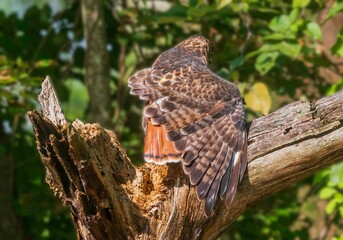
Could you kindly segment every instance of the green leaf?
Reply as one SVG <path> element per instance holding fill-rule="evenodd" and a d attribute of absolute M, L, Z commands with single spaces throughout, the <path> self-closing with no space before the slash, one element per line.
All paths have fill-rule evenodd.
<path fill-rule="evenodd" d="M 330 174 L 330 170 L 329 169 L 325 169 L 321 171 L 316 174 L 315 175 L 313 183 L 315 184 L 319 184 L 323 182 L 321 181 L 326 181 L 326 180 Z"/>
<path fill-rule="evenodd" d="M 292 33 L 295 38 L 296 34 L 297 33 L 298 33 L 300 29 L 302 32 L 303 27 L 304 29 L 304 24 L 305 20 L 303 19 L 298 19 L 291 25 L 290 29 L 290 33 Z M 287 31 L 286 35 L 290 34 Z"/>
<path fill-rule="evenodd" d="M 333 94 L 339 91 L 343 88 L 343 77 L 341 80 L 334 84 L 330 86 L 328 90 L 326 91 L 326 95 L 328 96 Z"/>
<path fill-rule="evenodd" d="M 336 192 L 337 191 L 333 188 L 329 187 L 325 187 L 322 189 L 321 190 L 319 194 L 319 197 L 322 199 L 327 199 L 332 197 Z"/>
<path fill-rule="evenodd" d="M 338 0 L 337 2 L 336 0 L 330 9 L 327 16 L 326 20 L 330 19 L 331 18 L 337 14 L 338 13 L 343 11 L 343 2 L 342 0 Z"/>
<path fill-rule="evenodd" d="M 269 24 L 269 28 L 273 31 L 276 32 L 283 32 L 290 28 L 291 24 L 291 20 L 290 20 L 289 16 L 285 15 L 283 15 L 273 18 Z"/>
<path fill-rule="evenodd" d="M 277 44 L 271 44 L 267 43 L 265 44 L 264 44 L 257 50 L 250 52 L 247 54 L 246 54 L 245 58 L 248 59 L 253 57 L 259 54 L 266 52 L 272 52 L 278 49 Z"/>
<path fill-rule="evenodd" d="M 292 39 L 289 40 L 291 41 L 283 41 L 279 43 L 275 44 L 265 44 L 257 50 L 249 53 L 244 58 L 248 59 L 261 53 L 265 53 L 276 52 L 282 53 L 287 56 L 289 56 L 295 58 L 297 57 L 301 50 L 301 46 L 296 40 Z"/>
<path fill-rule="evenodd" d="M 262 37 L 263 40 L 281 40 L 290 39 L 294 39 L 294 36 L 286 34 L 288 35 L 286 35 L 283 33 L 275 32 L 277 33 L 272 33 L 266 36 Z"/>
<path fill-rule="evenodd" d="M 16 64 L 19 65 L 17 66 L 22 68 L 26 67 L 26 62 L 25 64 L 21 57 L 19 57 L 16 59 Z"/>
<path fill-rule="evenodd" d="M 338 237 L 333 237 L 332 240 L 343 240 L 343 235 L 342 235 Z"/>
<path fill-rule="evenodd" d="M 6 85 L 11 84 L 17 81 L 17 79 L 11 76 L 1 76 L 0 74 L 0 85 Z"/>
<path fill-rule="evenodd" d="M 206 6 L 196 7 L 192 7 L 188 9 L 187 13 L 189 17 L 196 19 L 198 19 L 204 17 L 208 14 L 216 11 L 216 7 L 213 5 L 208 5 Z"/>
<path fill-rule="evenodd" d="M 47 228 L 45 228 L 41 233 L 41 237 L 44 238 L 49 238 L 50 236 L 50 230 Z"/>
<path fill-rule="evenodd" d="M 336 199 L 332 199 L 328 204 L 326 207 L 326 210 L 327 214 L 331 214 L 333 212 L 337 205 L 337 201 Z"/>
<path fill-rule="evenodd" d="M 284 41 L 277 45 L 277 49 L 285 55 L 288 56 L 295 58 L 297 57 L 301 50 L 301 45 L 295 42 L 288 42 Z"/>
<path fill-rule="evenodd" d="M 342 39 L 338 39 L 335 44 L 331 49 L 332 54 L 336 55 L 340 57 L 343 57 L 343 41 Z"/>
<path fill-rule="evenodd" d="M 261 5 L 259 5 L 259 7 L 254 9 L 254 11 L 256 11 L 262 13 L 275 14 L 273 15 L 280 14 L 280 11 L 276 10 L 278 9 L 272 8 L 264 7 Z"/>
<path fill-rule="evenodd" d="M 53 65 L 53 61 L 50 59 L 43 59 L 45 60 L 40 60 L 35 62 L 35 64 L 34 64 L 36 68 L 41 68 L 48 67 L 52 65 Z"/>
<path fill-rule="evenodd" d="M 268 88 L 266 84 L 262 82 L 256 82 L 252 87 L 247 94 L 244 95 L 244 98 L 248 107 L 257 112 L 260 112 L 266 115 L 269 113 L 271 106 L 271 99 Z"/>
<path fill-rule="evenodd" d="M 137 61 L 135 53 L 132 51 L 131 51 L 126 55 L 125 60 L 125 66 L 135 66 Z"/>
<path fill-rule="evenodd" d="M 230 62 L 230 69 L 233 70 L 241 66 L 242 64 L 243 66 L 244 61 L 244 57 L 241 56 L 237 58 Z"/>
<path fill-rule="evenodd" d="M 340 216 L 343 217 L 343 206 L 340 206 L 339 209 Z M 343 236 L 342 237 L 343 239 Z"/>
<path fill-rule="evenodd" d="M 275 65 L 276 60 L 279 55 L 279 53 L 275 51 L 276 52 L 265 52 L 260 54 L 257 58 L 255 64 L 255 68 L 259 71 L 261 75 L 263 75 L 270 71 Z"/>
<path fill-rule="evenodd" d="M 310 2 L 310 0 L 293 0 L 292 4 L 293 8 L 303 8 L 307 6 Z"/>
<path fill-rule="evenodd" d="M 343 194 L 339 192 L 336 192 L 335 196 L 334 194 L 334 198 L 339 202 L 337 203 L 341 203 L 339 204 L 343 203 Z"/>
<path fill-rule="evenodd" d="M 289 15 L 289 16 L 291 23 L 294 23 L 297 19 L 300 13 L 300 12 L 299 8 L 294 8 Z"/>
<path fill-rule="evenodd" d="M 22 72 L 24 73 L 20 73 L 18 77 L 20 79 L 24 79 L 28 77 L 29 76 L 28 73 Z"/>
<path fill-rule="evenodd" d="M 305 32 L 306 33 L 311 37 L 316 40 L 320 39 L 322 38 L 322 34 L 321 29 L 317 23 L 315 22 L 311 22 L 307 24 L 307 28 Z"/>
<path fill-rule="evenodd" d="M 336 55 L 340 57 L 343 57 L 343 28 L 342 28 L 339 33 L 338 36 L 337 40 L 333 47 L 331 49 L 332 54 Z"/>
<path fill-rule="evenodd" d="M 228 5 L 233 1 L 231 0 L 218 0 L 217 3 L 217 8 L 218 10 Z"/>

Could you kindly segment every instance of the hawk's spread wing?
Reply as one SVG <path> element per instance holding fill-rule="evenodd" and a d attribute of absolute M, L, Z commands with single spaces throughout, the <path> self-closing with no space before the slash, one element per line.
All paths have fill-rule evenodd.
<path fill-rule="evenodd" d="M 213 207 L 219 192 L 221 199 L 225 199 L 226 207 L 230 206 L 236 191 L 238 182 L 242 179 L 247 163 L 247 139 L 244 120 L 244 110 L 240 94 L 235 86 L 212 73 L 207 67 L 201 67 L 190 65 L 167 72 L 159 69 L 149 68 L 139 71 L 129 79 L 129 85 L 131 89 L 131 94 L 139 95 L 140 99 L 145 100 L 147 104 L 144 109 L 143 118 L 147 129 L 155 127 L 159 128 L 159 136 L 149 140 L 149 146 L 145 145 L 145 160 L 161 162 L 170 160 L 174 161 L 181 157 L 184 172 L 189 175 L 191 184 L 195 185 L 199 199 L 206 199 L 205 209 L 208 214 Z M 173 142 L 174 149 L 167 147 L 162 141 Z M 152 147 L 149 151 L 150 141 L 155 141 L 158 147 Z M 156 148 L 161 149 L 156 153 L 150 153 Z M 146 132 L 146 144 L 149 133 Z M 159 155 L 162 151 L 163 156 Z"/>

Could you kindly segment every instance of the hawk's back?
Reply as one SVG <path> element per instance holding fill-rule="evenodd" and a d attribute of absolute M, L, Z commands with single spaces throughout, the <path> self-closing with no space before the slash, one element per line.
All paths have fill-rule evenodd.
<path fill-rule="evenodd" d="M 143 114 L 143 126 L 146 134 L 145 141 L 144 156 L 146 161 L 161 164 L 169 162 L 176 162 L 181 160 L 184 172 L 189 176 L 191 184 L 195 185 L 199 199 L 206 199 L 205 204 L 206 213 L 209 214 L 215 203 L 218 194 L 224 199 L 227 207 L 231 205 L 236 191 L 238 182 L 242 179 L 247 163 L 247 139 L 244 120 L 245 116 L 241 96 L 236 86 L 214 74 L 207 66 L 212 52 L 212 48 L 210 42 L 202 36 L 194 36 L 182 42 L 171 49 L 163 53 L 157 58 L 152 67 L 139 71 L 129 79 L 129 84 L 132 94 L 137 95 L 146 102 Z"/>

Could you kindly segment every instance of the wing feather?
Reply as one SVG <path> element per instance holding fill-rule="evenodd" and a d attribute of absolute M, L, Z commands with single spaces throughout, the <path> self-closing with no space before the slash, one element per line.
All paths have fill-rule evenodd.
<path fill-rule="evenodd" d="M 192 137 L 187 138 L 186 148 L 184 149 L 185 153 L 182 159 L 182 161 L 184 165 L 184 171 L 188 174 L 190 174 L 193 169 L 196 165 L 201 159 L 198 157 L 201 151 L 202 152 L 204 148 L 205 147 L 206 147 L 204 151 L 207 151 L 211 146 L 209 143 L 208 135 L 215 132 L 213 130 L 210 126 L 207 127 L 198 132 Z M 192 142 L 191 139 L 195 139 Z"/>
<path fill-rule="evenodd" d="M 201 182 L 197 185 L 197 192 L 199 199 L 203 199 L 208 195 L 209 189 L 213 182 L 217 173 L 225 158 L 228 153 L 228 147 L 223 144 L 222 144 L 218 154 L 218 157 L 214 159 L 211 163 L 211 167 L 207 169 L 206 173 L 203 178 Z"/>
<path fill-rule="evenodd" d="M 222 144 L 222 148 L 219 161 L 220 165 L 219 169 L 217 169 L 215 177 L 214 177 L 209 190 L 207 190 L 208 192 L 206 196 L 205 211 L 208 215 L 213 208 L 217 198 L 217 196 L 219 189 L 222 185 L 221 186 L 221 181 L 223 177 L 222 173 L 226 171 L 226 169 L 230 169 L 231 163 L 231 161 L 225 161 L 226 158 L 232 155 L 232 150 L 231 152 L 230 146 L 225 146 L 225 144 Z M 226 153 L 224 152 L 226 147 Z"/>
<path fill-rule="evenodd" d="M 172 142 L 176 151 L 183 153 L 181 160 L 184 172 L 189 175 L 191 184 L 195 185 L 199 199 L 206 199 L 205 210 L 208 215 L 216 201 L 218 193 L 228 207 L 232 204 L 238 183 L 243 177 L 247 163 L 247 139 L 244 120 L 245 116 L 242 100 L 238 89 L 232 84 L 216 76 L 208 69 L 196 69 L 193 65 L 169 71 L 154 69 L 143 69 L 129 79 L 129 84 L 132 94 L 139 95 L 141 99 L 146 100 L 147 104 L 144 109 L 144 117 L 150 119 L 153 125 L 162 126 L 166 132 L 166 139 Z"/>

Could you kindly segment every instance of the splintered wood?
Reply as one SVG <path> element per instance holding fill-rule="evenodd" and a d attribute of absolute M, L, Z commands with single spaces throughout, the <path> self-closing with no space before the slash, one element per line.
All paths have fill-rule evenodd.
<path fill-rule="evenodd" d="M 247 208 L 256 202 L 314 173 L 320 169 L 343 160 L 343 91 L 314 103 L 304 102 L 295 102 L 267 116 L 252 121 L 249 132 L 249 161 L 248 170 L 244 178 L 232 207 L 228 210 L 219 200 L 209 217 L 205 216 L 203 203 L 197 199 L 194 188 L 190 186 L 189 181 L 182 172 L 180 164 L 174 163 L 162 166 L 147 163 L 140 167 L 133 166 L 113 132 L 103 129 L 99 124 L 85 124 L 77 120 L 72 123 L 67 123 L 48 77 L 42 84 L 42 91 L 39 97 L 42 108 L 42 113 L 34 111 L 28 113 L 32 124 L 42 162 L 46 170 L 46 180 L 52 190 L 70 209 L 79 239 L 214 239 Z"/>

